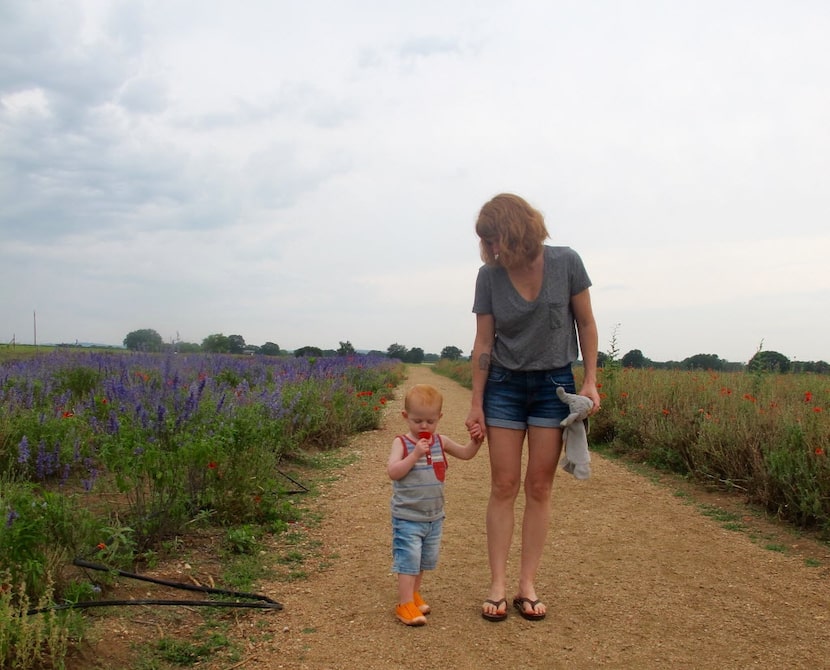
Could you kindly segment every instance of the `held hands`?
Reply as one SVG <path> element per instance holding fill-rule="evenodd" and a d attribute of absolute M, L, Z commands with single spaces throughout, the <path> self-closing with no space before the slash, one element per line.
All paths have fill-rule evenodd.
<path fill-rule="evenodd" d="M 486 435 L 486 430 L 484 426 L 484 416 L 482 411 L 473 409 L 469 413 L 465 423 L 471 438 L 472 439 L 477 442 L 483 441 Z"/>

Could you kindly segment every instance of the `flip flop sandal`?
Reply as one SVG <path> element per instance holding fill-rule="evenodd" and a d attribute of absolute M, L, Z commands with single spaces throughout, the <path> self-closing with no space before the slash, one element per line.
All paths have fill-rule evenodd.
<path fill-rule="evenodd" d="M 530 600 L 529 598 L 521 597 L 517 597 L 513 599 L 513 604 L 521 616 L 527 620 L 537 621 L 545 618 L 546 613 L 537 613 L 535 610 L 536 606 L 541 603 L 541 600 Z M 530 605 L 530 612 L 525 609 L 525 604 Z"/>
<path fill-rule="evenodd" d="M 487 604 L 493 605 L 498 611 L 503 603 L 505 607 L 504 612 L 489 613 L 482 610 L 482 616 L 486 621 L 497 622 L 504 621 L 507 617 L 507 602 L 505 598 L 503 598 L 497 601 L 488 599 L 484 601 Z"/>

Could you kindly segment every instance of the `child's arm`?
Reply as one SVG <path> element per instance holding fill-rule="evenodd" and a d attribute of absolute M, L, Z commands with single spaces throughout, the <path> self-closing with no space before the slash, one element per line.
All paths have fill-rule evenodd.
<path fill-rule="evenodd" d="M 462 460 L 470 460 L 477 454 L 484 440 L 483 436 L 477 437 L 472 437 L 466 445 L 461 445 L 450 438 L 442 435 L 444 450 L 451 455 Z"/>
<path fill-rule="evenodd" d="M 401 437 L 396 437 L 393 442 L 387 466 L 387 473 L 392 480 L 399 480 L 408 474 L 417 461 L 429 451 L 429 441 L 425 439 L 421 439 L 415 444 L 415 448 L 404 458 L 404 447 Z"/>

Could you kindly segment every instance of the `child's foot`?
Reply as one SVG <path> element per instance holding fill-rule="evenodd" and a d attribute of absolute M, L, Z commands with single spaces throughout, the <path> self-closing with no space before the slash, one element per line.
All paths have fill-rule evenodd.
<path fill-rule="evenodd" d="M 427 623 L 425 616 L 423 615 L 414 602 L 410 602 L 403 604 L 398 604 L 396 607 L 396 615 L 399 620 L 406 625 L 411 626 L 421 626 Z"/>
<path fill-rule="evenodd" d="M 431 610 L 430 606 L 424 601 L 419 592 L 415 591 L 414 594 L 414 603 L 421 613 L 425 615 L 430 614 Z"/>

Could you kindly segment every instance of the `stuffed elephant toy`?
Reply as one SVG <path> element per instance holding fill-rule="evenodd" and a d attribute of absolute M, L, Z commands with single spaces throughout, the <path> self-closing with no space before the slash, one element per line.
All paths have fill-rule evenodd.
<path fill-rule="evenodd" d="M 561 462 L 562 468 L 578 479 L 582 480 L 589 479 L 591 472 L 587 438 L 588 426 L 588 413 L 593 407 L 593 401 L 585 396 L 568 393 L 561 387 L 557 387 L 556 392 L 559 399 L 569 407 L 570 414 L 559 423 L 563 428 L 563 440 L 565 455 Z"/>

